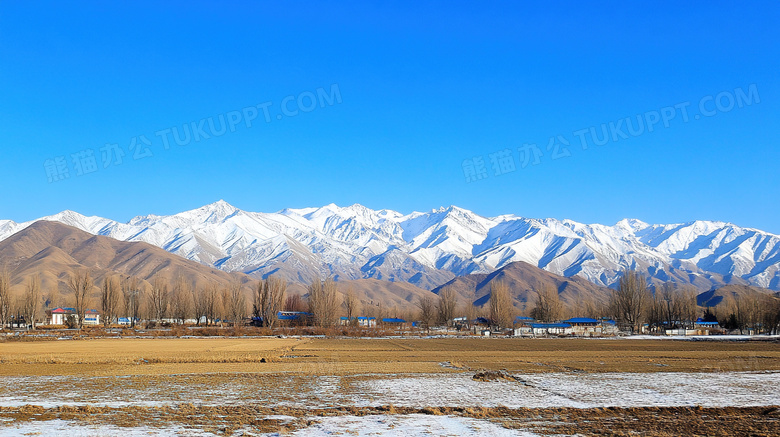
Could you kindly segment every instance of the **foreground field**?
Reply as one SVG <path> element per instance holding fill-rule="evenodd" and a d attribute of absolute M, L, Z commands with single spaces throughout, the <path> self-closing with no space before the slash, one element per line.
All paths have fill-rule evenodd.
<path fill-rule="evenodd" d="M 156 339 L 126 338 L 8 342 L 0 343 L 0 435 L 38 434 L 115 435 L 334 435 L 629 435 L 636 431 L 646 435 L 780 435 L 780 385 L 780 343 L 769 341 L 728 341 L 438 338 L 423 339 L 243 338 L 202 338 Z M 507 369 L 496 378 L 475 378 L 478 369 Z"/>

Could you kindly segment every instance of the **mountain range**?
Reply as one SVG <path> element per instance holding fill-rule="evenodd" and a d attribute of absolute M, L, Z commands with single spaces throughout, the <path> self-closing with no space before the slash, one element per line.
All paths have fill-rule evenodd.
<path fill-rule="evenodd" d="M 256 279 L 274 274 L 303 285 L 318 277 L 332 276 L 339 280 L 376 279 L 400 283 L 406 282 L 431 291 L 461 275 L 488 274 L 517 261 L 575 280 L 581 278 L 601 287 L 614 286 L 625 268 L 639 270 L 654 282 L 669 281 L 692 285 L 703 291 L 727 284 L 749 285 L 776 290 L 780 289 L 780 236 L 723 222 L 700 221 L 678 224 L 649 224 L 633 219 L 625 219 L 612 226 L 580 223 L 568 220 L 526 218 L 514 215 L 484 217 L 456 206 L 406 214 L 390 210 L 373 210 L 360 205 L 341 207 L 332 204 L 317 208 L 286 209 L 273 213 L 245 212 L 223 201 L 170 216 L 149 215 L 136 217 L 125 223 L 99 217 L 88 217 L 69 210 L 39 219 L 59 222 L 92 234 L 127 242 L 144 242 L 221 272 L 239 272 Z M 0 242 L 39 220 L 22 223 L 0 219 Z"/>

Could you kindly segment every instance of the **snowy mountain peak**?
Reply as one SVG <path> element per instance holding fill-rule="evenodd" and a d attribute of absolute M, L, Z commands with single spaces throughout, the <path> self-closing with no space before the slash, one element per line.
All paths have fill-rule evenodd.
<path fill-rule="evenodd" d="M 220 222 L 240 211 L 239 209 L 226 202 L 223 199 L 218 201 L 204 206 L 181 214 L 182 215 L 191 215 L 192 218 L 204 223 L 215 223 Z"/>
<path fill-rule="evenodd" d="M 623 219 L 618 222 L 615 227 L 632 231 L 632 232 L 636 232 L 640 231 L 649 227 L 650 225 L 640 220 L 636 219 Z"/>
<path fill-rule="evenodd" d="M 98 217 L 87 217 L 72 211 L 65 211 L 43 219 L 58 221 L 94 234 L 106 235 L 124 241 L 143 241 L 190 259 L 227 271 L 240 271 L 260 277 L 274 272 L 286 275 L 290 281 L 306 282 L 317 276 L 333 275 L 342 278 L 390 278 L 432 288 L 458 275 L 476 272 L 489 272 L 515 261 L 523 261 L 563 276 L 578 275 L 601 285 L 613 285 L 623 268 L 637 268 L 653 279 L 686 281 L 703 288 L 721 281 L 736 280 L 767 288 L 780 289 L 780 236 L 721 222 L 697 221 L 681 224 L 651 225 L 637 219 L 624 219 L 612 226 L 579 223 L 572 220 L 526 218 L 510 214 L 488 218 L 454 205 L 405 215 L 393 210 L 373 210 L 357 203 L 343 208 L 333 204 L 313 208 L 287 209 L 274 213 L 245 212 L 220 199 L 203 207 L 168 216 L 146 215 L 121 223 Z M 0 220 L 0 241 L 31 224 Z"/>

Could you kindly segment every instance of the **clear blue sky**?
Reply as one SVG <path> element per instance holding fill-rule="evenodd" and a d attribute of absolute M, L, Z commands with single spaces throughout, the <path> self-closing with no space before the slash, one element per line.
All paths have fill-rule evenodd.
<path fill-rule="evenodd" d="M 780 8 L 776 2 L 602 3 L 571 2 L 532 7 L 520 2 L 352 2 L 339 4 L 306 2 L 166 2 L 82 3 L 2 1 L 0 5 L 0 181 L 0 218 L 22 221 L 68 209 L 123 221 L 140 214 L 171 214 L 223 199 L 243 209 L 268 212 L 290 207 L 360 204 L 409 212 L 454 204 L 487 216 L 505 213 L 611 224 L 626 216 L 660 224 L 700 219 L 721 220 L 780 233 L 778 126 L 780 122 Z M 600 125 L 678 104 L 689 112 L 687 124 L 679 111 L 669 123 L 625 138 L 625 125 L 617 127 L 616 140 L 583 150 L 574 132 L 592 126 L 600 136 Z M 206 134 L 210 116 L 218 131 L 229 114 L 241 116 L 232 132 L 178 145 L 170 138 L 165 150 L 159 131 L 203 122 Z M 462 161 L 482 156 L 488 177 L 467 184 Z M 496 176 L 488 155 L 509 148 L 516 169 Z M 341 97 L 305 112 L 312 95 L 335 84 Z M 570 143 L 569 156 L 554 160 L 546 142 L 559 134 Z M 72 156 L 91 149 L 98 169 L 80 175 Z M 737 88 L 747 92 L 753 84 L 761 102 L 730 108 Z M 519 148 L 535 143 L 543 154 L 523 168 Z M 102 163 L 101 147 L 115 143 L 125 156 Z M 140 157 L 147 148 L 154 155 L 135 160 L 129 150 L 132 139 L 144 135 L 151 145 L 136 140 Z M 247 128 L 242 108 L 261 105 L 258 117 Z M 714 115 L 694 119 L 701 99 Z M 55 165 L 59 156 L 70 173 L 63 180 Z M 722 93 L 719 111 L 708 97 Z M 280 102 L 293 95 L 284 112 Z"/>

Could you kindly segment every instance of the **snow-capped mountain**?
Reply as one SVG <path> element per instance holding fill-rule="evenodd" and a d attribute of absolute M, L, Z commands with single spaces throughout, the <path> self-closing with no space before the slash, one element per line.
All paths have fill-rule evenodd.
<path fill-rule="evenodd" d="M 744 283 L 780 290 L 780 236 L 727 223 L 703 221 L 668 225 L 650 225 L 637 220 L 623 220 L 612 226 L 583 224 L 568 220 L 526 218 L 510 215 L 488 218 L 454 206 L 405 215 L 389 210 L 375 211 L 360 205 L 341 207 L 331 204 L 319 208 L 287 209 L 274 213 L 257 213 L 240 210 L 222 200 L 197 209 L 170 216 L 141 216 L 124 223 L 98 217 L 86 217 L 70 210 L 41 219 L 61 222 L 88 232 L 127 241 L 144 241 L 186 258 L 227 271 L 239 271 L 259 277 L 269 274 L 280 274 L 293 281 L 308 282 L 315 277 L 332 275 L 346 279 L 371 278 L 408 282 L 431 289 L 457 275 L 488 272 L 516 261 L 523 261 L 563 276 L 579 275 L 599 285 L 613 285 L 624 267 L 639 269 L 653 279 L 691 283 L 701 288 L 724 283 Z M 0 220 L 0 241 L 34 222 L 18 223 Z"/>

